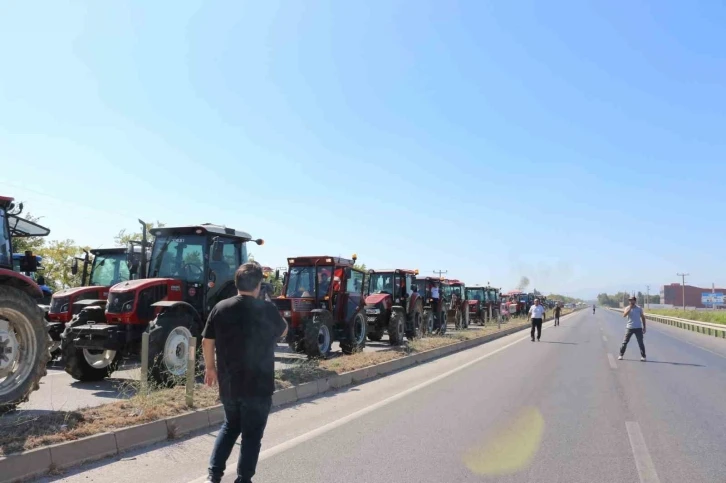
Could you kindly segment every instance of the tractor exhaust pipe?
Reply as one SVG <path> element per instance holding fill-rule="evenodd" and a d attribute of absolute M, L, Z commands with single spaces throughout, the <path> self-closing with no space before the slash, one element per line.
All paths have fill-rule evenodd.
<path fill-rule="evenodd" d="M 140 268 L 141 274 L 138 278 L 146 278 L 148 275 L 146 255 L 146 251 L 148 243 L 147 240 L 147 224 L 139 218 L 138 222 L 142 225 L 142 232 L 141 253 Z"/>

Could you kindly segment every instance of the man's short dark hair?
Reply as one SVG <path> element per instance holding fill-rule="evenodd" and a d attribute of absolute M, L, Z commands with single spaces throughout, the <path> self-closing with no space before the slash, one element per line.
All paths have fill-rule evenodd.
<path fill-rule="evenodd" d="M 235 277 L 235 285 L 238 291 L 246 292 L 250 292 L 254 291 L 263 279 L 263 274 L 261 265 L 256 262 L 249 262 L 242 265 L 236 270 Z"/>

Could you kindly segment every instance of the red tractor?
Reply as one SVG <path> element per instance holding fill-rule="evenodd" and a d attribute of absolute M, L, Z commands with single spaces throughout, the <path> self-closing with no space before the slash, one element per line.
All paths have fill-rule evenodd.
<path fill-rule="evenodd" d="M 455 329 L 464 329 L 468 328 L 469 322 L 469 314 L 468 305 L 466 297 L 465 284 L 459 280 L 455 279 L 446 279 L 443 284 L 444 290 L 444 300 L 447 312 L 447 321 L 454 321 Z"/>
<path fill-rule="evenodd" d="M 106 248 L 87 251 L 81 260 L 83 262 L 81 286 L 58 291 L 53 294 L 47 316 L 49 322 L 48 329 L 51 339 L 51 354 L 60 356 L 61 335 L 65 329 L 66 323 L 90 303 L 81 301 L 103 301 L 107 299 L 110 287 L 118 283 L 133 279 L 127 263 L 127 248 Z M 70 271 L 75 275 L 79 270 L 78 264 L 79 258 L 75 258 Z"/>
<path fill-rule="evenodd" d="M 365 306 L 368 328 L 368 338 L 373 341 L 380 341 L 386 330 L 389 336 L 389 342 L 393 345 L 400 345 L 405 335 L 409 340 L 421 337 L 428 328 L 433 332 L 433 315 L 429 313 L 425 319 L 423 297 L 419 295 L 415 280 L 419 270 L 397 269 L 387 270 L 369 270 L 367 294 L 365 301 Z"/>
<path fill-rule="evenodd" d="M 466 295 L 468 303 L 470 320 L 476 320 L 481 326 L 485 325 L 486 321 L 498 320 L 500 309 L 500 290 L 489 286 L 484 287 L 478 286 L 473 287 L 466 287 Z"/>
<path fill-rule="evenodd" d="M 351 259 L 328 256 L 302 256 L 288 259 L 288 271 L 284 275 L 282 295 L 272 300 L 288 324 L 289 329 L 286 339 L 292 350 L 299 353 L 306 353 L 309 358 L 327 358 L 333 341 L 339 341 L 343 353 L 350 354 L 363 350 L 366 339 L 366 322 L 364 306 L 364 272 L 354 268 L 356 256 Z"/>
<path fill-rule="evenodd" d="M 219 301 L 235 295 L 234 275 L 237 268 L 248 260 L 247 243 L 253 240 L 249 234 L 219 225 L 202 224 L 194 226 L 153 228 L 154 239 L 146 279 L 132 280 L 114 285 L 109 291 L 105 312 L 99 307 L 87 307 L 78 314 L 64 331 L 62 347 L 65 369 L 73 378 L 84 381 L 104 379 L 112 373 L 121 357 L 139 354 L 143 332 L 149 332 L 149 376 L 158 383 L 169 385 L 178 381 L 185 375 L 191 337 L 197 337 L 197 346 L 201 345 L 201 333 L 208 314 Z M 139 263 L 142 268 L 146 265 L 145 250 L 141 250 Z M 129 262 L 132 267 L 138 264 L 131 258 Z M 256 242 L 259 246 L 265 242 L 259 238 Z M 133 251 L 128 251 L 130 257 L 135 256 Z"/>
<path fill-rule="evenodd" d="M 43 313 L 36 302 L 44 296 L 41 288 L 29 277 L 13 270 L 13 254 L 12 239 L 16 237 L 47 236 L 49 230 L 32 222 L 18 217 L 22 209 L 22 204 L 16 207 L 11 197 L 0 196 L 0 412 L 8 411 L 27 399 L 30 393 L 39 388 L 39 381 L 46 373 L 46 365 L 49 359 L 48 338 Z M 38 269 L 36 257 L 30 252 L 26 252 L 19 265 L 22 272 L 34 272 Z"/>
<path fill-rule="evenodd" d="M 437 334 L 441 335 L 445 334 L 447 326 L 447 312 L 445 309 L 445 304 L 441 303 L 441 297 L 443 297 L 443 279 L 430 277 L 417 277 L 415 283 L 419 294 L 421 295 L 423 304 L 423 330 L 429 334 Z"/>

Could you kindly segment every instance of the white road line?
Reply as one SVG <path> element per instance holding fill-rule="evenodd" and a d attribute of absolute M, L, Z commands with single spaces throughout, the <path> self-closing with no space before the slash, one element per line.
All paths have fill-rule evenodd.
<path fill-rule="evenodd" d="M 603 334 L 602 338 L 604 342 L 608 342 L 608 340 L 606 336 L 604 335 Z"/>
<path fill-rule="evenodd" d="M 295 447 L 303 443 L 328 432 L 389 404 L 401 399 L 417 391 L 433 384 L 447 377 L 482 361 L 522 341 L 531 339 L 529 334 L 491 352 L 424 382 L 387 398 L 330 423 L 324 425 L 260 452 L 259 461 L 263 461 Z M 206 476 L 191 481 L 190 483 L 204 483 Z"/>
<path fill-rule="evenodd" d="M 660 483 L 660 481 L 646 445 L 638 422 L 626 422 L 626 428 L 630 442 L 640 480 L 641 483 Z"/>
<path fill-rule="evenodd" d="M 726 358 L 726 356 L 718 353 L 709 349 L 707 349 L 699 345 L 689 342 L 677 337 L 669 335 L 662 331 L 658 330 L 654 331 L 669 338 L 670 338 L 684 343 L 703 350 L 720 357 L 722 358 Z"/>
<path fill-rule="evenodd" d="M 617 369 L 617 364 L 614 357 L 611 353 L 608 353 L 607 355 L 610 366 L 613 369 Z"/>

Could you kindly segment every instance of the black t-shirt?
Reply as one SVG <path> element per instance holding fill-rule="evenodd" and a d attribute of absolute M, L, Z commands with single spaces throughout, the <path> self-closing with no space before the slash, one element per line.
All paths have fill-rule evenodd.
<path fill-rule="evenodd" d="M 561 311 L 561 307 L 557 306 L 554 309 L 555 315 L 558 316 L 560 315 Z"/>
<path fill-rule="evenodd" d="M 220 394 L 221 400 L 227 400 L 245 397 L 259 397 L 270 396 L 274 391 L 274 352 L 277 341 L 284 332 L 286 325 L 274 304 L 248 296 L 239 295 L 219 302 L 211 311 L 202 335 L 207 339 L 215 339 L 215 344 Z"/>

